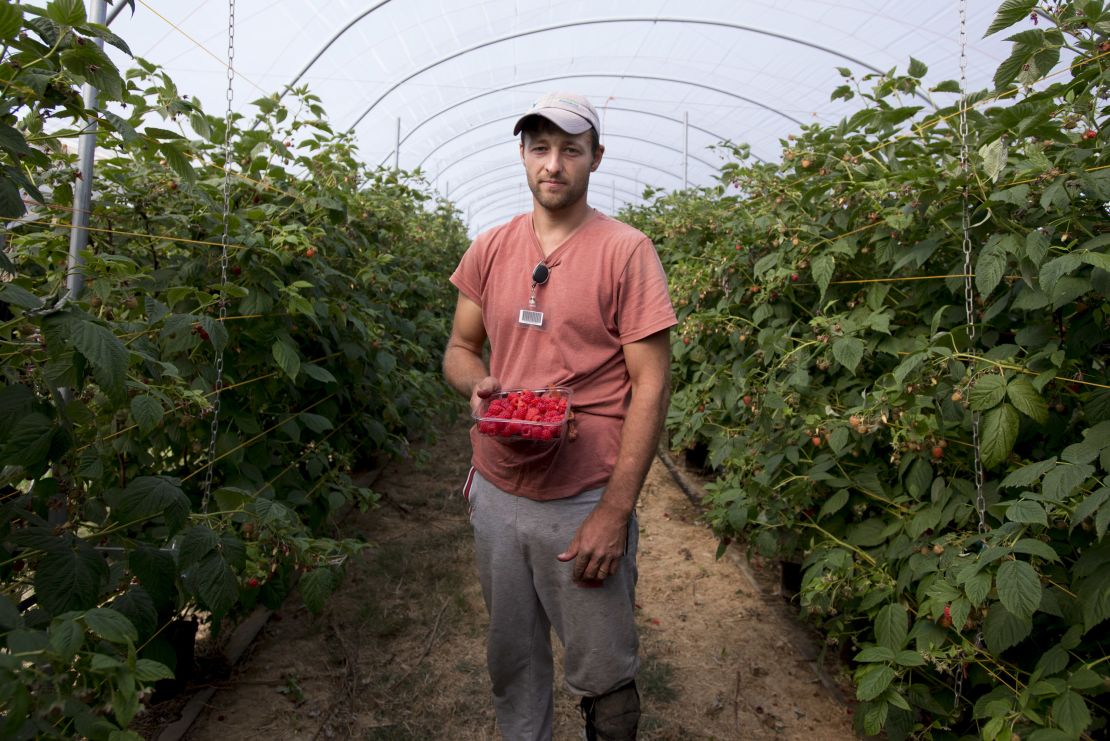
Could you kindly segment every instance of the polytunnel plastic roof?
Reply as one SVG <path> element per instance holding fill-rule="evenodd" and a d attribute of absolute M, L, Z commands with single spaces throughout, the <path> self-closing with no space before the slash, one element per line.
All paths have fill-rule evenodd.
<path fill-rule="evenodd" d="M 925 88 L 960 75 L 958 0 L 692 0 L 573 0 L 557 3 L 528 0 L 236 0 L 234 109 L 253 116 L 252 99 L 279 91 L 296 79 L 320 97 L 334 128 L 353 130 L 366 163 L 392 165 L 399 128 L 401 169 L 421 168 L 432 185 L 456 203 L 473 233 L 532 207 L 512 132 L 513 121 L 539 96 L 552 90 L 574 90 L 589 96 L 601 114 L 606 157 L 591 182 L 591 204 L 608 213 L 641 200 L 645 185 L 665 191 L 712 184 L 723 155 L 710 147 L 721 140 L 750 144 L 752 156 L 773 161 L 781 157 L 781 139 L 807 122 L 834 123 L 859 108 L 859 101 L 830 100 L 830 92 L 843 82 L 838 66 L 860 74 L 906 66 L 911 56 L 929 65 Z M 126 7 L 111 26 L 138 55 L 164 67 L 183 93 L 198 97 L 207 111 L 218 115 L 226 108 L 227 0 L 138 0 L 134 16 Z M 985 89 L 1009 48 L 1002 36 L 982 38 L 1000 2 L 970 0 L 967 15 L 967 88 Z M 925 105 L 950 105 L 954 94 L 939 94 Z"/>

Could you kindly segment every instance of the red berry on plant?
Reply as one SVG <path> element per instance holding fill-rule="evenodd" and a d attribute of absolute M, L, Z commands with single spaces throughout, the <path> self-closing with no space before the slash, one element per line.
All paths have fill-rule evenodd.
<path fill-rule="evenodd" d="M 951 608 L 950 604 L 946 604 L 944 608 L 943 614 L 939 622 L 942 627 L 951 627 L 953 623 L 951 613 Z"/>
<path fill-rule="evenodd" d="M 305 256 L 309 258 L 311 258 L 315 256 L 316 252 L 314 248 L 310 247 L 305 250 Z"/>

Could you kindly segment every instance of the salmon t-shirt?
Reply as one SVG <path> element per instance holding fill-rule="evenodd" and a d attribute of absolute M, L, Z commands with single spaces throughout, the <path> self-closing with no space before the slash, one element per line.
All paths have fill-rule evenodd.
<path fill-rule="evenodd" d="M 631 383 L 623 355 L 623 347 L 677 324 L 664 272 L 651 240 L 634 228 L 596 211 L 546 258 L 549 280 L 535 288 L 536 306 L 529 306 L 533 270 L 544 256 L 528 212 L 477 236 L 450 279 L 463 295 L 479 304 L 490 345 L 490 373 L 505 388 L 539 389 L 554 385 L 570 387 L 578 434 L 574 442 L 509 442 L 471 430 L 474 467 L 491 483 L 506 492 L 538 500 L 566 498 L 605 485 L 617 460 L 622 426 L 631 396 Z M 528 326 L 519 321 L 522 308 L 543 313 L 543 328 Z"/>

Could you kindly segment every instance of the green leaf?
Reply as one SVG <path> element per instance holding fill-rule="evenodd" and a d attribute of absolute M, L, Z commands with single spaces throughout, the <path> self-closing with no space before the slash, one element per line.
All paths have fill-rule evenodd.
<path fill-rule="evenodd" d="M 854 660 L 859 663 L 890 662 L 894 661 L 896 652 L 885 646 L 866 646 L 855 656 Z"/>
<path fill-rule="evenodd" d="M 176 674 L 164 664 L 153 660 L 140 658 L 136 661 L 135 672 L 136 679 L 145 683 L 149 683 L 164 679 L 174 679 Z"/>
<path fill-rule="evenodd" d="M 221 553 L 217 551 L 212 551 L 205 555 L 189 574 L 187 582 L 203 605 L 217 615 L 224 615 L 238 601 L 238 581 L 233 571 Z"/>
<path fill-rule="evenodd" d="M 1091 465 L 1083 465 L 1060 463 L 1044 477 L 1042 488 L 1042 494 L 1051 501 L 1062 502 L 1090 477 L 1094 475 L 1096 469 Z"/>
<path fill-rule="evenodd" d="M 130 552 L 128 562 L 132 574 L 137 577 L 159 611 L 165 611 L 175 606 L 178 598 L 177 573 L 177 566 L 171 553 L 149 547 L 141 546 Z"/>
<path fill-rule="evenodd" d="M 0 301 L 17 306 L 24 309 L 36 310 L 42 308 L 43 304 L 42 299 L 18 285 L 14 283 L 6 282 L 0 284 Z"/>
<path fill-rule="evenodd" d="M 854 337 L 842 337 L 832 341 L 832 353 L 835 359 L 850 372 L 854 374 L 856 369 L 863 357 L 865 346 L 861 339 Z"/>
<path fill-rule="evenodd" d="M 840 509 L 848 502 L 850 494 L 849 489 L 840 489 L 830 496 L 821 507 L 818 517 L 818 519 L 822 519 L 834 513 Z"/>
<path fill-rule="evenodd" d="M 959 82 L 955 80 L 944 80 L 929 90 L 932 92 L 947 93 L 961 93 Z"/>
<path fill-rule="evenodd" d="M 1005 29 L 1019 22 L 1029 16 L 1036 4 L 1037 0 L 1005 0 L 1000 6 L 994 19 L 985 32 L 984 37 Z"/>
<path fill-rule="evenodd" d="M 835 272 L 835 259 L 833 255 L 824 254 L 815 258 L 811 263 L 811 273 L 815 282 L 820 290 L 821 296 L 824 296 Z"/>
<path fill-rule="evenodd" d="M 320 415 L 304 412 L 297 417 L 303 425 L 313 432 L 317 433 L 321 433 L 334 428 L 333 423 L 328 418 Z"/>
<path fill-rule="evenodd" d="M 221 352 L 225 349 L 228 341 L 228 333 L 224 323 L 211 316 L 205 315 L 200 315 L 197 320 L 201 326 L 209 336 L 209 340 L 216 351 Z"/>
<path fill-rule="evenodd" d="M 1028 487 L 1039 481 L 1045 473 L 1052 470 L 1056 465 L 1057 459 L 1053 457 L 1049 459 L 1026 465 L 1012 472 L 1004 478 L 1000 485 L 1005 488 Z"/>
<path fill-rule="evenodd" d="M 1069 526 L 1069 532 L 1084 520 L 1094 514 L 1110 496 L 1110 487 L 1103 487 L 1090 495 L 1085 497 L 1076 507 L 1072 514 Z"/>
<path fill-rule="evenodd" d="M 1013 545 L 1013 551 L 1016 553 L 1022 553 L 1039 557 L 1049 561 L 1058 562 L 1060 559 L 1058 554 L 1049 544 L 1034 538 L 1023 538 Z"/>
<path fill-rule="evenodd" d="M 114 610 L 107 608 L 93 608 L 85 614 L 84 619 L 90 630 L 103 639 L 115 643 L 133 643 L 138 640 L 138 634 L 134 626 L 125 616 Z"/>
<path fill-rule="evenodd" d="M 908 75 L 919 79 L 924 77 L 928 73 L 928 68 L 926 64 L 916 59 L 911 56 L 908 68 Z"/>
<path fill-rule="evenodd" d="M 21 628 L 23 624 L 23 619 L 18 607 L 6 596 L 0 593 L 0 631 L 7 632 L 17 628 Z"/>
<path fill-rule="evenodd" d="M 1058 726 L 1067 733 L 1077 737 L 1089 726 L 1092 720 L 1084 699 L 1078 693 L 1069 690 L 1055 699 L 1052 706 L 1052 716 Z"/>
<path fill-rule="evenodd" d="M 0 217 L 12 219 L 20 217 L 27 211 L 19 189 L 10 179 L 0 176 Z"/>
<path fill-rule="evenodd" d="M 123 81 L 118 69 L 107 54 L 93 43 L 86 43 L 61 52 L 60 60 L 63 67 L 74 75 L 84 80 L 97 89 L 103 99 L 119 100 L 123 94 Z"/>
<path fill-rule="evenodd" d="M 1008 149 L 1002 137 L 981 146 L 977 153 L 982 157 L 984 170 L 992 182 L 996 182 L 1005 168 L 1008 156 Z"/>
<path fill-rule="evenodd" d="M 990 410 L 984 415 L 982 423 L 981 453 L 983 466 L 989 468 L 1004 462 L 1009 457 L 1018 434 L 1020 422 L 1018 413 L 1012 406 L 1004 403 Z"/>
<path fill-rule="evenodd" d="M 61 26 L 77 26 L 86 22 L 87 18 L 83 0 L 51 0 L 46 8 L 46 16 Z"/>
<path fill-rule="evenodd" d="M 890 685 L 896 675 L 894 669 L 887 665 L 873 664 L 862 671 L 858 677 L 856 698 L 863 701 L 873 700 L 883 693 Z"/>
<path fill-rule="evenodd" d="M 108 576 L 108 568 L 102 556 L 82 540 L 72 538 L 64 547 L 47 553 L 37 564 L 34 582 L 38 604 L 51 615 L 58 615 L 73 610 L 82 610 L 96 606 L 102 586 Z"/>
<path fill-rule="evenodd" d="M 1000 601 L 1011 614 L 1023 619 L 1029 619 L 1041 603 L 1042 586 L 1036 572 L 1030 564 L 1024 561 L 1004 561 L 999 567 L 995 581 Z"/>
<path fill-rule="evenodd" d="M 91 321 L 76 321 L 71 326 L 71 338 L 74 346 L 92 365 L 94 375 L 101 388 L 112 398 L 124 397 L 126 376 L 129 356 L 126 348 L 110 329 Z"/>
<path fill-rule="evenodd" d="M 325 368 L 311 363 L 305 363 L 301 365 L 301 370 L 308 376 L 318 381 L 325 383 L 337 382 L 335 376 Z"/>
<path fill-rule="evenodd" d="M 0 147 L 16 155 L 25 156 L 31 154 L 32 150 L 28 145 L 22 133 L 17 129 L 5 123 L 0 122 Z M 11 7 L 13 6 L 0 5 L 0 14 L 2 14 L 2 9 Z"/>
<path fill-rule="evenodd" d="M 73 618 L 53 621 L 48 630 L 50 644 L 52 649 L 66 662 L 71 661 L 84 641 L 85 635 L 84 627 Z"/>
<path fill-rule="evenodd" d="M 1009 400 L 1017 410 L 1040 424 L 1045 424 L 1048 420 L 1048 408 L 1047 403 L 1035 389 L 1032 383 L 1028 378 L 1022 376 L 1014 379 L 1008 384 L 1006 390 Z"/>
<path fill-rule="evenodd" d="M 19 5 L 9 3 L 5 3 L 0 6 L 0 39 L 5 40 L 10 40 L 16 38 L 22 27 L 22 11 Z"/>
<path fill-rule="evenodd" d="M 1032 619 L 1022 618 L 1012 615 L 1002 604 L 996 603 L 991 605 L 983 627 L 985 640 L 990 651 L 997 655 L 1028 637 L 1032 631 Z"/>
<path fill-rule="evenodd" d="M 991 374 L 978 378 L 971 390 L 969 398 L 970 408 L 975 411 L 985 411 L 994 407 L 1006 397 L 1007 385 L 1005 380 L 1001 375 Z"/>
<path fill-rule="evenodd" d="M 205 556 L 217 547 L 219 540 L 215 532 L 203 525 L 196 525 L 185 531 L 181 537 L 178 564 L 181 569 L 185 570 L 197 563 Z"/>
<path fill-rule="evenodd" d="M 983 250 L 978 259 L 974 270 L 976 287 L 981 296 L 987 297 L 998 285 L 1006 272 L 1007 262 L 1007 255 L 1001 250 L 988 248 Z"/>
<path fill-rule="evenodd" d="M 129 56 L 134 56 L 128 44 L 121 38 L 109 30 L 107 26 L 92 22 L 88 22 L 80 26 L 80 30 L 90 36 L 101 39 L 121 50 Z"/>
<path fill-rule="evenodd" d="M 914 667 L 925 665 L 925 660 L 918 651 L 904 650 L 897 653 L 894 661 L 901 666 Z"/>
<path fill-rule="evenodd" d="M 316 614 L 321 612 L 328 598 L 337 586 L 336 576 L 332 569 L 325 567 L 319 567 L 305 574 L 301 581 L 299 586 L 304 603 L 309 610 Z"/>
<path fill-rule="evenodd" d="M 22 466 L 28 468 L 38 465 L 46 460 L 56 428 L 51 420 L 41 413 L 34 412 L 18 419 L 0 451 L 0 465 Z"/>
<path fill-rule="evenodd" d="M 1063 277 L 1069 275 L 1083 265 L 1080 255 L 1073 253 L 1068 253 L 1046 263 L 1041 267 L 1038 277 L 1038 283 L 1041 290 L 1048 295 L 1054 295 L 1057 282 Z"/>
<path fill-rule="evenodd" d="M 182 490 L 178 479 L 166 476 L 142 476 L 133 479 L 122 493 L 111 500 L 113 519 L 121 523 L 142 523 L 154 517 L 163 516 L 171 534 L 180 529 L 185 523 L 191 510 L 191 503 Z"/>
<path fill-rule="evenodd" d="M 160 401 L 151 395 L 141 394 L 132 398 L 130 404 L 132 416 L 143 433 L 148 433 L 157 427 L 163 418 L 164 410 Z"/>
<path fill-rule="evenodd" d="M 129 122 L 116 114 L 109 111 L 100 111 L 100 117 L 107 123 L 109 127 L 117 132 L 124 143 L 131 144 L 141 140 L 142 138 Z"/>
<path fill-rule="evenodd" d="M 891 603 L 880 610 L 876 616 L 875 623 L 876 636 L 879 644 L 894 651 L 901 650 L 905 645 L 908 633 L 909 617 L 904 607 L 899 603 Z"/>
<path fill-rule="evenodd" d="M 964 589 L 970 603 L 974 606 L 980 606 L 988 597 L 993 580 L 990 574 L 985 572 L 979 572 L 968 579 L 964 585 Z"/>
<path fill-rule="evenodd" d="M 1006 517 L 1011 521 L 1020 523 L 1035 524 L 1039 524 L 1047 527 L 1047 515 L 1043 507 L 1040 503 L 1025 499 L 1021 499 L 1014 502 L 1007 508 Z"/>
<path fill-rule="evenodd" d="M 298 373 L 301 367 L 301 360 L 295 348 L 288 343 L 279 339 L 272 344 L 272 354 L 279 367 L 288 375 L 290 379 L 295 380 Z"/>
<path fill-rule="evenodd" d="M 169 166 L 185 181 L 191 183 L 196 180 L 196 173 L 192 165 L 190 157 L 184 152 L 184 145 L 176 142 L 166 141 L 158 142 L 158 148 Z"/>

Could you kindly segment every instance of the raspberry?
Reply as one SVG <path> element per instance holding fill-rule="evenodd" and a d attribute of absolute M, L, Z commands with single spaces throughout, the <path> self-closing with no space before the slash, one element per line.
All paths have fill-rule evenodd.
<path fill-rule="evenodd" d="M 564 420 L 567 408 L 566 399 L 543 393 L 537 394 L 530 390 L 510 392 L 490 400 L 478 425 L 478 433 L 506 437 L 517 437 L 530 440 L 550 440 L 560 436 L 561 424 Z"/>

